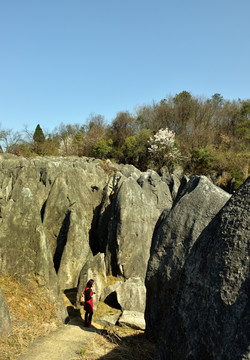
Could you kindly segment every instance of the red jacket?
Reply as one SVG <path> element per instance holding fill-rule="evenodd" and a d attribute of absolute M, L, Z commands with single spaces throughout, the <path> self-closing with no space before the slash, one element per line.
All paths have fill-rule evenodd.
<path fill-rule="evenodd" d="M 89 287 L 85 287 L 84 293 L 85 299 L 85 304 L 84 309 L 88 312 L 93 312 L 93 297 L 92 299 L 93 294 L 92 289 Z"/>

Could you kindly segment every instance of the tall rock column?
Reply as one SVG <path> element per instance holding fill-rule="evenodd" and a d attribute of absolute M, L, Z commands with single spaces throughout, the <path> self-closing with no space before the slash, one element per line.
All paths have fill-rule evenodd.
<path fill-rule="evenodd" d="M 168 300 L 169 291 L 168 280 L 162 290 L 162 296 L 165 295 L 166 303 L 161 314 L 162 320 L 153 326 L 158 333 L 155 356 L 156 360 L 177 359 L 216 359 L 241 360 L 250 358 L 249 346 L 250 342 L 250 302 L 249 298 L 250 282 L 249 272 L 250 264 L 250 225 L 250 177 L 247 180 L 216 215 L 201 233 L 188 253 L 180 275 L 176 282 L 176 286 L 172 290 L 171 299 Z M 169 263 L 164 256 L 160 262 L 160 269 L 164 268 Z"/>
<path fill-rule="evenodd" d="M 173 295 L 177 290 L 181 273 L 187 257 L 200 234 L 203 230 L 228 200 L 230 195 L 214 185 L 205 176 L 199 177 L 195 176 L 190 179 L 180 191 L 170 212 L 164 212 L 161 217 L 155 229 L 151 247 L 146 279 L 147 294 L 146 307 L 146 317 L 147 331 L 150 336 L 157 337 L 159 325 L 163 320 L 163 313 L 167 318 L 174 310 Z"/>
<path fill-rule="evenodd" d="M 118 190 L 112 199 L 108 229 L 108 250 L 111 254 L 113 270 L 118 275 L 120 275 L 127 279 L 131 277 L 139 277 L 145 280 L 147 265 L 150 253 L 151 240 L 155 225 L 163 209 L 170 209 L 172 205 L 172 198 L 168 187 L 154 171 L 147 171 L 146 173 L 142 173 L 137 180 L 131 176 L 122 181 Z"/>

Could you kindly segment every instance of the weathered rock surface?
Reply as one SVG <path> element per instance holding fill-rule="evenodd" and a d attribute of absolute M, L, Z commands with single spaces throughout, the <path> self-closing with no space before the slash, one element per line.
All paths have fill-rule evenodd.
<path fill-rule="evenodd" d="M 108 224 L 108 250 L 115 275 L 123 276 L 127 279 L 131 277 L 140 277 L 144 280 L 150 253 L 151 240 L 155 225 L 163 209 L 170 209 L 172 205 L 172 198 L 168 187 L 155 172 L 149 170 L 145 173 L 142 173 L 137 180 L 131 176 L 123 180 L 118 190 L 114 195 L 110 208 L 110 214 Z"/>
<path fill-rule="evenodd" d="M 136 311 L 130 311 L 126 310 L 124 311 L 123 311 L 122 315 L 119 319 L 119 324 L 128 326 L 134 329 L 143 330 L 145 330 L 145 324 L 144 313 Z"/>
<path fill-rule="evenodd" d="M 166 307 L 171 313 L 170 306 L 173 300 L 172 295 L 176 288 L 183 267 L 186 261 L 186 258 L 201 232 L 222 207 L 231 196 L 214 185 L 205 177 L 191 177 L 188 182 L 184 181 L 184 185 L 180 187 L 175 203 L 170 211 L 164 211 L 156 226 L 152 242 L 151 251 L 146 280 L 147 294 L 146 315 L 147 327 L 147 331 L 155 335 L 158 331 L 158 324 L 163 315 L 166 311 Z"/>
<path fill-rule="evenodd" d="M 146 316 L 147 327 L 153 332 L 157 329 L 158 339 L 156 349 L 155 360 L 172 359 L 250 359 L 250 353 L 249 347 L 250 341 L 250 304 L 249 297 L 250 291 L 249 267 L 250 263 L 249 250 L 250 228 L 250 178 L 249 178 L 232 197 L 202 232 L 192 247 L 188 246 L 184 263 L 177 262 L 177 272 L 179 272 L 180 264 L 183 268 L 179 275 L 176 279 L 175 266 L 170 267 L 174 262 L 172 258 L 173 250 L 165 243 L 166 250 L 162 256 L 158 252 L 158 271 L 163 271 L 166 281 L 163 289 L 158 288 L 160 292 L 160 303 L 161 319 L 157 316 L 151 316 L 156 311 L 152 307 L 152 281 L 157 279 L 151 276 L 153 272 L 152 263 L 149 267 L 147 286 L 150 290 L 151 296 L 149 300 Z M 171 280 L 173 276 L 176 280 L 175 287 Z M 158 323 L 152 323 L 158 318 Z M 197 214 L 201 213 L 198 207 Z M 165 303 L 163 299 L 165 294 Z"/>
<path fill-rule="evenodd" d="M 118 320 L 121 315 L 121 312 L 119 313 L 114 314 L 106 315 L 98 319 L 98 323 L 99 322 L 107 326 L 107 325 L 110 326 L 115 326 L 117 324 Z"/>
<path fill-rule="evenodd" d="M 133 277 L 122 283 L 116 288 L 117 300 L 123 311 L 125 310 L 136 311 L 144 313 L 145 309 L 146 299 L 146 288 L 144 282 L 141 278 L 137 277 L 137 278 Z"/>
<path fill-rule="evenodd" d="M 50 192 L 45 204 L 43 224 L 51 247 L 54 258 L 54 263 L 58 278 L 61 288 L 72 288 L 77 286 L 79 274 L 83 266 L 91 253 L 90 242 L 90 233 L 92 225 L 93 215 L 96 208 L 100 203 L 102 198 L 102 191 L 106 181 L 107 177 L 102 169 L 96 164 L 89 164 L 87 172 L 78 162 L 76 164 L 72 163 L 67 166 L 63 164 L 57 169 L 58 175 L 51 187 Z"/>
<path fill-rule="evenodd" d="M 79 281 L 84 282 L 90 277 L 96 277 L 97 299 L 101 293 L 103 280 L 98 280 L 97 272 L 118 275 L 127 279 L 131 277 L 139 277 L 144 281 L 154 227 L 163 209 L 172 207 L 172 199 L 167 185 L 153 170 L 142 173 L 133 166 L 117 164 L 89 158 L 70 157 L 66 158 L 60 157 L 36 158 L 28 159 L 2 154 L 0 158 L 0 273 L 5 274 L 14 274 L 25 280 L 29 278 L 36 279 L 39 285 L 49 288 L 51 299 L 61 304 L 62 316 L 66 315 L 62 309 L 63 305 L 61 290 L 73 289 L 79 285 Z M 103 263 L 96 270 L 93 256 L 104 253 L 106 270 Z"/>
<path fill-rule="evenodd" d="M 137 277 L 138 278 L 131 278 L 123 282 L 118 282 L 105 288 L 102 294 L 101 299 L 110 306 L 116 308 L 123 310 L 121 311 L 127 310 L 132 311 L 136 311 L 144 313 L 145 309 L 146 299 L 146 288 L 144 282 L 141 278 Z"/>
<path fill-rule="evenodd" d="M 122 310 L 120 305 L 118 302 L 117 298 L 117 294 L 116 289 L 118 289 L 120 286 L 122 282 L 123 281 L 118 281 L 113 284 L 108 286 L 107 286 L 104 288 L 100 298 L 101 299 L 99 300 L 104 302 L 112 308 L 120 310 Z"/>
<path fill-rule="evenodd" d="M 1 289 L 0 287 L 0 338 L 7 335 L 12 331 L 12 327 L 9 312 L 8 307 Z"/>
<path fill-rule="evenodd" d="M 179 188 L 181 184 L 181 179 L 182 179 L 184 175 L 183 173 L 183 169 L 179 168 L 180 167 L 173 168 L 171 174 L 167 167 L 164 167 L 160 169 L 160 173 L 159 171 L 162 180 L 167 183 L 168 186 L 172 196 L 173 200 L 176 198 Z"/>
<path fill-rule="evenodd" d="M 210 280 L 205 281 L 205 273 L 191 267 L 202 259 L 202 264 L 208 273 L 213 271 L 204 260 L 210 252 L 210 245 L 202 246 L 202 252 L 197 250 L 199 235 L 228 200 L 230 196 L 215 186 L 204 177 L 194 177 L 189 179 L 177 171 L 173 174 L 166 174 L 161 177 L 151 170 L 141 173 L 136 167 L 87 158 L 42 158 L 26 159 L 0 155 L 0 274 L 16 274 L 22 279 L 33 278 L 40 286 L 50 289 L 50 298 L 58 303 L 58 315 L 63 319 L 67 316 L 63 303 L 62 290 L 73 290 L 78 287 L 78 296 L 89 278 L 95 278 L 95 307 L 99 297 L 114 301 L 114 307 L 124 310 L 144 312 L 146 295 L 144 281 L 147 270 L 147 290 L 148 294 L 146 310 L 147 332 L 155 335 L 158 330 L 168 332 L 168 340 L 161 334 L 157 347 L 157 355 L 160 360 L 166 347 L 179 356 L 178 350 L 171 342 L 174 336 L 179 339 L 176 333 L 170 331 L 165 322 L 166 317 L 173 328 L 184 324 L 184 330 L 180 332 L 185 340 L 182 349 L 196 355 L 206 354 L 207 348 L 194 351 L 195 340 L 190 341 L 188 333 L 192 334 L 191 323 L 185 311 L 190 297 L 195 310 L 199 309 L 188 290 L 182 286 L 188 282 L 208 292 L 203 282 L 210 285 Z M 225 287 L 220 293 L 227 298 L 227 285 L 232 291 L 241 273 L 235 271 L 230 279 L 225 278 Z M 109 289 L 105 288 L 106 275 L 117 275 L 121 280 Z M 239 296 L 235 292 L 237 299 L 233 305 L 227 304 L 232 314 L 235 307 L 240 320 L 244 305 L 237 307 Z M 201 319 L 197 319 L 198 332 L 204 344 Z M 247 281 L 240 283 L 239 295 L 248 285 Z M 210 335 L 208 349 L 216 354 Z M 240 225 L 230 220 L 228 226 L 235 228 Z M 223 271 L 218 273 L 218 279 L 224 279 Z M 196 274 L 197 281 L 191 277 L 191 270 Z M 221 333 L 230 331 L 223 325 Z M 206 314 L 204 303 L 200 311 Z M 179 291 L 183 291 L 183 297 L 179 298 Z M 192 339 L 197 339 L 198 334 L 194 333 Z M 242 249 L 241 245 L 236 245 L 235 249 Z M 207 236 L 208 244 L 213 241 Z M 221 234 L 213 233 L 220 239 Z M 218 255 L 223 257 L 218 247 Z M 245 266 L 237 264 L 240 269 Z M 239 325 L 238 333 L 242 334 Z"/>
<path fill-rule="evenodd" d="M 77 293 L 77 299 L 79 299 L 81 294 L 84 290 L 88 280 L 94 279 L 94 283 L 93 290 L 95 293 L 93 297 L 94 308 L 96 308 L 98 302 L 100 298 L 102 291 L 105 286 L 106 280 L 106 268 L 104 258 L 104 254 L 100 253 L 94 256 L 91 254 L 87 260 L 80 273 L 78 286 Z"/>

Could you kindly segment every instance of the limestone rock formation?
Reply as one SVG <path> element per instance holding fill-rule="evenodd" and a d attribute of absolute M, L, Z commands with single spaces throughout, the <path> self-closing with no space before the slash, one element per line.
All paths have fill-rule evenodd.
<path fill-rule="evenodd" d="M 158 251 L 158 270 L 163 272 L 161 285 L 165 287 L 157 289 L 161 291 L 159 303 L 155 303 L 155 307 L 159 306 L 161 313 L 161 318 L 152 315 L 155 311 L 152 307 L 152 281 L 154 281 L 152 263 L 149 267 L 147 285 L 151 294 L 146 315 L 147 326 L 152 333 L 157 329 L 158 338 L 156 347 L 155 360 L 172 359 L 250 359 L 250 331 L 249 326 L 250 314 L 249 287 L 250 283 L 249 272 L 250 259 L 249 255 L 250 223 L 250 178 L 245 182 L 206 227 L 195 242 L 192 247 L 188 246 L 184 262 L 175 262 L 178 256 L 173 257 L 174 252 L 168 244 L 169 240 L 165 239 L 165 245 L 166 253 L 162 256 Z M 172 277 L 176 281 L 175 285 L 171 281 Z M 161 238 L 162 244 L 165 238 Z M 197 213 L 201 213 L 199 208 Z M 165 285 L 163 281 L 165 276 Z"/>
<path fill-rule="evenodd" d="M 29 159 L 1 154 L 0 159 L 0 273 L 16 275 L 24 281 L 28 278 L 35 279 L 39 285 L 50 289 L 51 300 L 59 302 L 63 314 L 62 290 L 68 290 L 78 287 L 80 282 L 85 281 L 90 275 L 96 277 L 99 297 L 102 290 L 103 279 L 98 280 L 97 272 L 115 275 L 128 279 L 132 277 L 139 277 L 144 281 L 154 227 L 163 209 L 170 209 L 173 201 L 167 184 L 154 172 L 149 170 L 143 174 L 132 165 L 113 164 L 109 161 L 104 162 L 93 158 L 61 157 L 33 158 Z M 95 269 L 97 257 L 100 268 Z M 100 254 L 102 254 L 102 259 L 99 263 Z"/>
<path fill-rule="evenodd" d="M 126 325 L 134 329 L 143 330 L 145 330 L 145 324 L 144 313 L 136 311 L 132 311 L 124 310 L 119 320 L 119 324 L 122 325 Z"/>
<path fill-rule="evenodd" d="M 146 299 L 146 288 L 144 282 L 141 278 L 137 277 L 133 277 L 122 283 L 116 288 L 117 298 L 118 303 L 123 311 L 126 310 L 135 311 L 139 312 L 144 313 L 145 309 Z"/>
<path fill-rule="evenodd" d="M 159 173 L 160 175 L 162 180 L 167 183 L 168 186 L 172 196 L 173 200 L 176 198 L 179 188 L 181 184 L 181 180 L 182 180 L 184 175 L 183 173 L 183 169 L 182 169 L 179 167 L 174 167 L 171 172 L 170 172 L 168 168 L 164 166 L 164 167 L 160 169 Z"/>
<path fill-rule="evenodd" d="M 83 266 L 91 253 L 90 242 L 90 235 L 94 213 L 96 208 L 100 203 L 102 198 L 102 191 L 107 179 L 106 175 L 97 164 L 89 164 L 87 172 L 79 163 L 75 164 L 69 164 L 65 167 L 64 163 L 57 169 L 58 175 L 52 184 L 48 198 L 44 207 L 44 219 L 43 223 L 47 237 L 49 240 L 54 259 L 54 263 L 61 289 L 77 287 L 79 274 Z"/>
<path fill-rule="evenodd" d="M 205 227 L 223 206 L 230 197 L 230 195 L 214 185 L 205 177 L 194 176 L 188 182 L 184 181 L 184 185 L 180 187 L 180 189 L 174 204 L 170 211 L 164 211 L 156 226 L 152 242 L 150 260 L 149 260 L 146 280 L 147 294 L 146 316 L 147 326 L 147 331 L 153 334 L 157 334 L 158 323 L 162 317 L 162 313 L 169 309 L 172 302 L 172 295 L 174 292 L 187 257 L 199 235 Z"/>
<path fill-rule="evenodd" d="M 89 234 L 93 217 L 93 213 L 102 196 L 102 186 L 106 181 L 105 172 L 94 162 L 88 164 L 86 160 L 79 161 L 79 158 L 68 159 L 56 158 L 37 158 L 28 160 L 23 158 L 6 158 L 1 155 L 0 168 L 0 213 L 1 217 L 0 224 L 0 270 L 2 274 L 13 274 L 24 280 L 31 278 L 35 279 L 39 285 L 47 287 L 50 291 L 51 300 L 59 304 L 59 317 L 66 316 L 62 297 L 61 289 L 77 286 L 80 271 L 85 261 L 91 253 L 91 249 L 89 245 Z M 84 170 L 87 165 L 88 171 Z"/>
<path fill-rule="evenodd" d="M 136 277 L 126 280 L 125 282 L 119 281 L 114 284 L 104 288 L 101 298 L 103 301 L 112 307 L 120 309 L 123 311 L 126 310 L 139 312 L 144 313 L 145 309 L 146 299 L 146 288 L 143 280 L 139 277 L 135 278 Z"/>
<path fill-rule="evenodd" d="M 0 289 L 0 338 L 7 335 L 12 331 L 12 327 L 10 317 L 8 308 L 3 294 L 1 288 Z"/>
<path fill-rule="evenodd" d="M 113 164 L 109 161 L 103 161 L 91 158 L 63 157 L 34 158 L 30 159 L 0 154 L 0 273 L 18 276 L 23 281 L 30 278 L 35 279 L 40 286 L 49 289 L 50 298 L 58 304 L 58 315 L 62 320 L 66 317 L 62 294 L 62 290 L 74 290 L 78 288 L 77 298 L 89 278 L 95 278 L 95 307 L 100 297 L 113 302 L 118 308 L 124 310 L 144 312 L 146 295 L 144 282 L 147 269 L 148 300 L 146 310 L 148 331 L 155 333 L 157 321 L 162 317 L 161 309 L 167 305 L 169 310 L 187 261 L 201 232 L 229 198 L 229 195 L 216 187 L 204 177 L 186 178 L 177 168 L 174 174 L 164 173 L 160 176 L 150 169 L 143 173 L 131 165 Z M 120 279 L 111 289 L 105 289 L 106 275 L 113 275 Z M 160 289 L 156 300 L 155 289 Z M 158 310 L 153 306 L 159 300 Z"/>
<path fill-rule="evenodd" d="M 100 253 L 94 256 L 91 254 L 87 260 L 80 273 L 78 286 L 77 293 L 77 299 L 79 299 L 82 292 L 83 292 L 88 280 L 94 279 L 94 285 L 93 290 L 95 293 L 93 297 L 94 308 L 96 308 L 98 302 L 101 296 L 102 291 L 105 286 L 106 280 L 106 270 L 104 258 L 104 254 Z"/>
<path fill-rule="evenodd" d="M 123 180 L 117 191 L 114 193 L 110 207 L 110 214 L 108 224 L 108 235 L 107 254 L 110 258 L 115 275 L 122 276 L 126 279 L 139 276 L 144 280 L 150 253 L 151 240 L 155 225 L 161 213 L 165 208 L 170 209 L 172 205 L 172 198 L 168 187 L 155 172 L 149 170 L 141 175 L 137 180 L 131 176 Z"/>
<path fill-rule="evenodd" d="M 106 326 L 110 326 L 112 327 L 116 325 L 120 316 L 121 316 L 121 312 L 114 314 L 106 315 L 98 319 L 98 323 L 99 322 Z"/>

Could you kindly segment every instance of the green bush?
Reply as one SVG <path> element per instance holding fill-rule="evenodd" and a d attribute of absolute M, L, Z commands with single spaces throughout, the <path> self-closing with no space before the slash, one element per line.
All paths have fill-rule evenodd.
<path fill-rule="evenodd" d="M 216 158 L 216 156 L 214 150 L 207 147 L 204 148 L 194 149 L 191 154 L 191 155 L 188 166 L 190 169 L 192 173 L 201 174 L 207 174 L 213 167 L 214 162 Z"/>
<path fill-rule="evenodd" d="M 93 155 L 94 156 L 103 159 L 105 159 L 112 156 L 113 148 L 113 146 L 112 148 L 113 143 L 112 139 L 106 140 L 105 140 L 101 138 L 101 139 L 98 140 L 94 146 L 92 151 Z"/>

